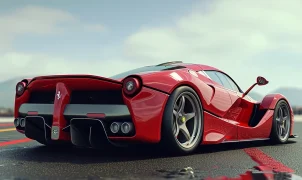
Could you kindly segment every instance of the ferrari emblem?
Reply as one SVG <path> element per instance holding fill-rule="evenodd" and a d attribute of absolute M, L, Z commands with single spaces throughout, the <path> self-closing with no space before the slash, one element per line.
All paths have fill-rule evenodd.
<path fill-rule="evenodd" d="M 58 93 L 56 94 L 58 101 L 61 97 L 61 94 L 59 90 Z"/>

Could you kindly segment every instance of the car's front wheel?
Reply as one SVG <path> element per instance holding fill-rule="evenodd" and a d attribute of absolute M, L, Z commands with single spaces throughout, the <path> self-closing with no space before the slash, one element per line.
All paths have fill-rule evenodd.
<path fill-rule="evenodd" d="M 181 86 L 174 91 L 170 96 L 166 105 L 163 118 L 162 125 L 162 144 L 164 148 L 171 152 L 180 153 L 185 153 L 185 154 L 193 152 L 200 145 L 202 137 L 203 131 L 203 114 L 202 105 L 200 101 L 199 97 L 195 91 L 191 88 L 186 86 Z"/>
<path fill-rule="evenodd" d="M 272 142 L 277 143 L 285 143 L 287 142 L 290 135 L 291 125 L 291 114 L 290 107 L 286 101 L 285 100 L 281 100 L 276 104 L 275 111 L 273 117 L 273 121 L 272 126 L 270 138 L 271 138 Z"/>

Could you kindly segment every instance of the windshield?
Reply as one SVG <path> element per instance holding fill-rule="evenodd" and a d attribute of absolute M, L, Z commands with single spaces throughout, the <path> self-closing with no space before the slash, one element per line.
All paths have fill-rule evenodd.
<path fill-rule="evenodd" d="M 118 74 L 110 77 L 110 78 L 115 79 L 120 79 L 132 74 L 136 74 L 140 73 L 151 72 L 157 71 L 170 70 L 176 69 L 185 68 L 184 66 L 177 66 L 173 65 L 169 65 L 167 66 L 147 66 L 135 69 Z"/>

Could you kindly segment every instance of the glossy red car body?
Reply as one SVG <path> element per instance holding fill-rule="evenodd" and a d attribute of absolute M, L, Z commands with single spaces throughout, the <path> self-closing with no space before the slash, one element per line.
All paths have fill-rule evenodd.
<path fill-rule="evenodd" d="M 176 88 L 184 85 L 193 88 L 199 96 L 204 110 L 204 123 L 202 144 L 215 144 L 227 142 L 268 139 L 271 131 L 274 111 L 277 102 L 281 99 L 287 100 L 282 94 L 270 94 L 265 96 L 261 102 L 257 102 L 248 96 L 243 97 L 243 92 L 237 92 L 228 89 L 213 80 L 203 73 L 210 71 L 216 71 L 226 74 L 218 69 L 205 65 L 177 63 L 173 66 L 181 66 L 185 68 L 176 69 L 129 74 L 141 79 L 143 85 L 138 93 L 133 97 L 126 96 L 122 90 L 123 86 L 122 82 L 124 78 L 115 79 L 89 75 L 64 75 L 44 76 L 23 80 L 27 85 L 26 89 L 22 95 L 15 98 L 15 118 L 21 118 L 43 116 L 43 110 L 34 109 L 27 109 L 26 112 L 20 110 L 22 105 L 28 104 L 40 106 L 43 102 L 44 95 L 39 97 L 40 102 L 36 103 L 33 102 L 29 103 L 32 94 L 37 92 L 41 93 L 52 92 L 53 102 L 48 102 L 44 103 L 52 106 L 50 129 L 53 127 L 58 127 L 58 137 L 50 139 L 54 141 L 71 141 L 71 137 L 70 132 L 62 130 L 68 126 L 68 121 L 64 112 L 71 103 L 74 91 L 88 92 L 93 91 L 115 91 L 121 93 L 122 104 L 127 106 L 134 126 L 135 132 L 132 136 L 112 136 L 108 134 L 108 140 L 112 142 L 130 141 L 152 143 L 158 143 L 161 139 L 161 130 L 162 118 L 166 103 L 170 95 Z M 84 112 L 85 118 L 90 118 L 104 120 L 111 115 L 101 110 L 88 110 Z M 257 116 L 258 120 L 254 126 L 249 125 L 252 116 Z M 294 115 L 291 109 L 291 130 L 290 135 L 292 135 L 293 123 Z M 26 134 L 26 128 L 17 128 L 18 131 Z M 36 139 L 30 135 L 29 138 Z"/>

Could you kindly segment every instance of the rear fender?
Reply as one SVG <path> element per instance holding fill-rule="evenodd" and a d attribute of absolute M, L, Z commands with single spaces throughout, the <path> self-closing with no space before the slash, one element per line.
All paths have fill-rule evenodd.
<path fill-rule="evenodd" d="M 170 94 L 178 87 L 185 85 L 190 87 L 195 90 L 195 92 L 199 95 L 201 102 L 204 107 L 204 109 L 207 109 L 207 106 L 210 105 L 211 99 L 214 93 L 214 92 L 213 88 L 206 84 L 205 82 L 210 80 L 194 71 L 191 71 L 191 72 L 187 69 L 180 69 L 182 70 L 170 71 L 165 71 L 147 74 L 140 75 L 141 78 L 143 82 L 144 86 L 164 92 L 168 94 Z"/>

